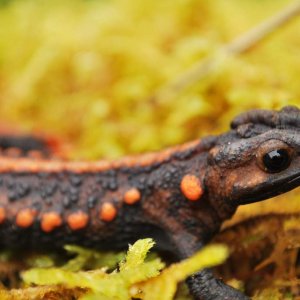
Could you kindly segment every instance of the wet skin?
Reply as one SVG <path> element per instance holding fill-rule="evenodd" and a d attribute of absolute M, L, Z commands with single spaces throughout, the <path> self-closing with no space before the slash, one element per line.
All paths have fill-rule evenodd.
<path fill-rule="evenodd" d="M 49 248 L 58 248 L 67 243 L 75 243 L 85 246 L 106 249 L 126 248 L 127 244 L 143 237 L 152 237 L 156 240 L 158 248 L 173 252 L 180 260 L 188 257 L 200 249 L 218 232 L 223 221 L 231 217 L 239 205 L 261 201 L 290 190 L 300 185 L 300 111 L 294 107 L 286 107 L 279 111 L 255 110 L 238 116 L 231 124 L 231 130 L 219 136 L 207 137 L 197 141 L 153 154 L 127 158 L 112 162 L 78 163 L 52 160 L 44 158 L 36 159 L 4 156 L 0 160 L 0 228 L 1 246 L 14 248 L 25 247 L 30 249 Z M 186 280 L 195 299 L 248 299 L 248 297 L 213 277 L 209 270 L 203 270 Z M 19 149 L 28 148 L 25 138 L 23 144 L 18 143 Z M 13 139 L 10 144 L 14 147 Z"/>

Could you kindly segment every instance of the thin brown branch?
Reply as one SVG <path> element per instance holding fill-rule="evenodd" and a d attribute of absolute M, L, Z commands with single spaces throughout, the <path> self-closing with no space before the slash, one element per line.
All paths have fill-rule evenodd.
<path fill-rule="evenodd" d="M 247 32 L 221 47 L 216 53 L 197 63 L 178 77 L 171 81 L 156 92 L 152 99 L 162 99 L 166 96 L 174 95 L 193 85 L 209 75 L 221 65 L 219 64 L 225 60 L 223 59 L 236 55 L 241 54 L 252 48 L 272 34 L 280 27 L 284 25 L 300 14 L 300 1 L 296 1 L 296 2 L 288 6 L 278 13 Z"/>

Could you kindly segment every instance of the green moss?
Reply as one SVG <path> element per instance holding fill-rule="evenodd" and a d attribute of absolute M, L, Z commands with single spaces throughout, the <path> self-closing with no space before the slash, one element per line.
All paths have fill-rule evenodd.
<path fill-rule="evenodd" d="M 124 260 L 119 263 L 119 269 L 107 274 L 106 269 L 100 269 L 92 271 L 71 271 L 64 268 L 32 269 L 27 271 L 22 274 L 22 278 L 26 284 L 46 285 L 63 285 L 69 288 L 86 288 L 89 292 L 81 299 L 112 299 L 129 300 L 132 296 L 144 299 L 163 299 L 165 300 L 172 299 L 176 290 L 178 282 L 183 281 L 186 277 L 203 268 L 213 266 L 220 263 L 227 257 L 228 253 L 227 249 L 222 246 L 210 246 L 204 249 L 190 258 L 177 264 L 171 266 L 160 274 L 164 264 L 157 258 L 145 261 L 148 251 L 153 247 L 154 243 L 151 239 L 138 240 L 134 245 L 130 246 L 128 251 Z M 74 248 L 77 253 L 92 252 L 91 250 L 78 249 Z"/>
<path fill-rule="evenodd" d="M 65 250 L 71 254 L 75 254 L 76 256 L 68 261 L 63 267 L 64 270 L 71 271 L 77 271 L 85 269 L 96 269 L 104 266 L 110 269 L 116 266 L 119 261 L 124 257 L 124 253 L 100 252 L 93 250 L 88 249 L 73 245 L 65 245 Z"/>

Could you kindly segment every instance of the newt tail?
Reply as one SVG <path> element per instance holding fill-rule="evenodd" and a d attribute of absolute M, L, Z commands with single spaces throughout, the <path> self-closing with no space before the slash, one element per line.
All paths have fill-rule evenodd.
<path fill-rule="evenodd" d="M 180 260 L 188 257 L 205 245 L 219 230 L 222 223 L 233 215 L 239 205 L 260 201 L 293 189 L 300 184 L 300 111 L 295 107 L 286 107 L 279 111 L 254 110 L 236 117 L 231 125 L 231 130 L 218 136 L 211 136 L 155 153 L 125 158 L 117 161 L 71 162 L 50 159 L 42 156 L 37 158 L 4 156 L 0 158 L 0 243 L 2 247 L 35 249 L 44 248 L 58 248 L 68 243 L 72 243 L 104 249 L 121 249 L 141 237 L 151 237 L 155 239 L 158 247 L 173 252 Z M 214 278 L 207 269 L 196 274 L 188 279 L 190 290 L 196 299 L 249 299 L 245 295 Z"/>

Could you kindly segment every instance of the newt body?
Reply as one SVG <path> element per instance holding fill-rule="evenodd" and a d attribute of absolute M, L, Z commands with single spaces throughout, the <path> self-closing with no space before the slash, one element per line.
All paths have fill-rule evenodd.
<path fill-rule="evenodd" d="M 231 217 L 239 205 L 266 199 L 297 187 L 300 183 L 300 133 L 300 110 L 294 107 L 286 107 L 280 111 L 255 110 L 239 116 L 232 122 L 232 130 L 219 136 L 209 137 L 157 153 L 127 158 L 112 162 L 102 161 L 93 163 L 60 161 L 43 158 L 4 157 L 0 159 L 0 245 L 14 248 L 25 247 L 34 249 L 60 247 L 68 243 L 76 243 L 84 246 L 111 249 L 123 248 L 140 237 L 154 237 L 159 248 L 171 251 L 181 260 L 191 255 L 209 241 L 218 231 L 223 221 Z M 203 270 L 187 280 L 195 299 L 249 299 L 246 296 L 214 278 L 208 270 Z"/>

